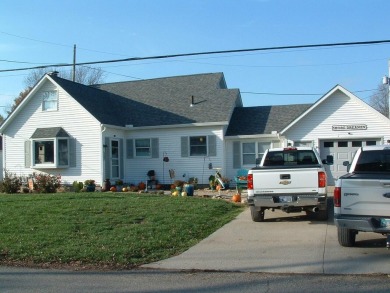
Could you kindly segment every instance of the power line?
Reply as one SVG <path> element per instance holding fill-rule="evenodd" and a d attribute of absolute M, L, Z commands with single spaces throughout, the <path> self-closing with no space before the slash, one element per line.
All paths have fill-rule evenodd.
<path fill-rule="evenodd" d="M 145 57 L 135 57 L 120 59 L 98 61 L 88 62 L 76 63 L 76 65 L 86 65 L 101 64 L 121 62 L 126 62 L 143 60 L 158 59 L 163 59 L 180 57 L 195 56 L 204 55 L 221 54 L 225 54 L 243 52 L 266 51 L 278 50 L 295 49 L 307 48 L 330 47 L 350 46 L 357 45 L 370 45 L 379 44 L 390 43 L 390 40 L 379 40 L 375 41 L 353 42 L 336 43 L 318 44 L 297 45 L 291 46 L 264 47 L 262 48 L 240 49 L 230 50 L 210 51 L 202 52 L 186 53 L 166 55 L 161 55 Z M 38 69 L 52 67 L 66 67 L 73 66 L 73 64 L 65 63 L 58 64 L 46 65 L 25 68 L 10 69 L 0 70 L 0 72 L 21 71 L 25 70 Z"/>

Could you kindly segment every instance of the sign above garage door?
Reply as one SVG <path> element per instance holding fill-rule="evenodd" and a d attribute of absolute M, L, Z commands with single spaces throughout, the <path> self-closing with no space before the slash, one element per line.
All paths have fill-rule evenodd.
<path fill-rule="evenodd" d="M 363 124 L 358 124 L 354 125 L 332 125 L 332 131 L 343 131 L 360 130 L 367 130 L 367 125 Z"/>

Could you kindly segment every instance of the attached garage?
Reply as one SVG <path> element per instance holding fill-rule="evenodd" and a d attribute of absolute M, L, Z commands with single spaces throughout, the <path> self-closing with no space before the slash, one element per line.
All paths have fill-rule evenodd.
<path fill-rule="evenodd" d="M 334 178 L 338 178 L 347 172 L 347 167 L 343 165 L 343 161 L 351 161 L 355 153 L 359 147 L 364 146 L 376 145 L 382 143 L 381 138 L 364 138 L 360 139 L 346 140 L 348 139 L 321 140 L 319 149 L 321 156 L 333 155 L 334 159 L 334 164 L 331 166 L 327 166 L 328 175 L 328 179 L 329 185 L 334 185 Z"/>
<path fill-rule="evenodd" d="M 358 148 L 362 146 L 382 144 L 390 142 L 390 120 L 381 114 L 364 102 L 342 87 L 338 85 L 321 98 L 306 111 L 286 127 L 281 133 L 288 141 L 292 141 L 296 146 L 310 142 L 312 146 L 317 148 L 322 159 L 325 159 L 327 155 L 334 155 L 334 166 L 328 166 L 328 184 L 333 185 L 338 178 L 347 172 L 347 167 L 343 165 L 344 161 L 351 161 Z"/>

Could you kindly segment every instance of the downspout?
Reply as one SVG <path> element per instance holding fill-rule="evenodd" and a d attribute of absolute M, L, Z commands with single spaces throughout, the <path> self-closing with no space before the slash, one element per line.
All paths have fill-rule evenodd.
<path fill-rule="evenodd" d="M 103 133 L 106 131 L 106 127 L 102 124 L 101 125 L 101 129 L 102 127 L 101 134 L 101 145 L 103 150 L 102 151 L 101 168 L 101 180 L 102 178 L 101 186 L 103 186 L 105 170 L 104 169 L 106 164 L 105 163 L 105 151 L 109 151 L 107 149 L 108 145 L 107 147 L 104 147 Z"/>

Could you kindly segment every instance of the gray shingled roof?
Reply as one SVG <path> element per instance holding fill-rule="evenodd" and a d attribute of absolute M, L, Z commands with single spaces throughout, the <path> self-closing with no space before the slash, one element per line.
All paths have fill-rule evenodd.
<path fill-rule="evenodd" d="M 61 127 L 51 127 L 47 128 L 37 128 L 31 137 L 32 139 L 37 138 L 44 138 L 63 137 L 69 137 L 69 134 Z"/>
<path fill-rule="evenodd" d="M 222 73 L 213 73 L 173 77 L 136 81 L 103 84 L 95 86 L 87 86 L 72 82 L 55 76 L 51 76 L 57 83 L 75 99 L 101 123 L 122 126 L 128 125 L 139 126 L 150 126 L 229 121 L 231 114 L 236 106 L 242 106 L 241 100 L 238 89 L 227 89 L 225 81 Z M 194 105 L 190 107 L 192 95 L 194 98 Z"/>
<path fill-rule="evenodd" d="M 280 132 L 282 130 L 309 108 L 313 104 L 297 104 L 293 105 L 271 106 L 244 107 L 236 108 L 234 111 L 225 136 L 249 135 L 264 134 L 271 134 L 272 131 L 276 131 Z"/>

